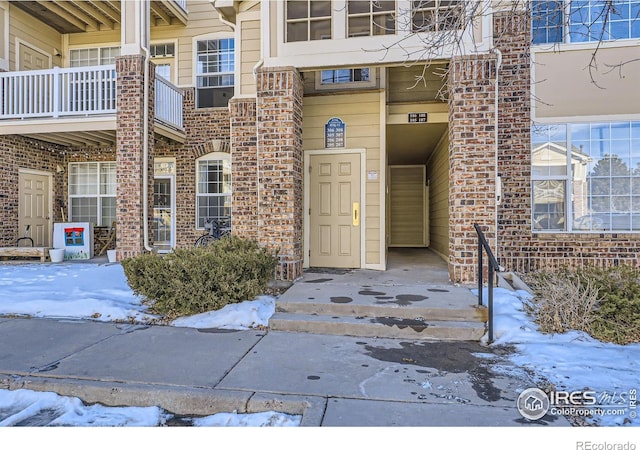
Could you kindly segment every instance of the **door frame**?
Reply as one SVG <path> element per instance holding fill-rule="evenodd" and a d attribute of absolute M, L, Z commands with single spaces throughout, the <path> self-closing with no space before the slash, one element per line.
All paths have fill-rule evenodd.
<path fill-rule="evenodd" d="M 15 38 L 15 44 L 16 66 L 19 68 L 22 62 L 20 59 L 20 45 L 24 45 L 24 46 L 29 48 L 48 57 L 49 64 L 47 69 L 52 69 L 52 61 L 53 57 L 52 53 L 51 53 L 40 48 L 27 41 L 25 41 L 19 38 Z"/>
<path fill-rule="evenodd" d="M 49 172 L 25 168 L 18 168 L 18 218 L 17 216 L 18 237 L 21 237 L 22 230 L 20 229 L 21 221 L 21 207 L 22 205 L 21 200 L 22 187 L 20 181 L 21 174 L 28 174 L 42 176 L 47 176 L 49 185 L 48 194 L 48 228 L 47 232 L 50 246 L 53 247 L 53 224 L 54 220 L 53 209 L 53 173 Z"/>
<path fill-rule="evenodd" d="M 166 179 L 170 180 L 171 198 L 171 203 L 170 207 L 171 213 L 171 233 L 170 244 L 171 250 L 166 250 L 158 251 L 158 253 L 171 253 L 176 246 L 176 240 L 177 236 L 176 229 L 176 195 L 176 178 L 175 174 L 167 174 L 155 175 L 154 173 L 154 181 L 157 179 Z M 152 204 L 152 209 L 155 209 L 153 205 Z"/>
<path fill-rule="evenodd" d="M 365 260 L 366 252 L 365 245 L 366 241 L 365 237 L 366 231 L 366 207 L 364 199 L 366 199 L 366 149 L 361 148 L 335 149 L 309 150 L 304 151 L 303 180 L 304 178 L 303 223 L 303 268 L 309 268 L 310 234 L 310 219 L 309 215 L 310 201 L 310 188 L 308 168 L 310 164 L 311 156 L 318 155 L 360 154 L 360 218 L 360 268 L 365 268 Z"/>

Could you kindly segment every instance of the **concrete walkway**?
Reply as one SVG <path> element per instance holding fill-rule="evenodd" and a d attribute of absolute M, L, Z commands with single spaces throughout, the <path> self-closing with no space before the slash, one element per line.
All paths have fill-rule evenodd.
<path fill-rule="evenodd" d="M 505 357 L 509 349 L 484 347 L 476 341 L 438 341 L 346 336 L 267 330 L 233 331 L 110 323 L 76 320 L 0 318 L 0 388 L 51 391 L 110 406 L 159 406 L 178 415 L 208 415 L 220 412 L 250 412 L 275 411 L 302 415 L 302 426 L 570 426 L 563 417 L 546 417 L 534 423 L 522 419 L 516 408 L 516 399 L 521 391 L 534 385 L 525 372 L 511 365 Z M 332 289 L 347 288 L 350 278 L 359 287 L 385 285 L 391 293 L 392 286 L 414 283 L 453 287 L 446 279 L 446 266 L 436 261 L 432 269 L 425 271 L 422 256 L 413 268 L 410 256 L 385 272 L 361 271 L 345 273 Z M 319 292 L 322 283 L 303 284 L 305 292 Z"/>

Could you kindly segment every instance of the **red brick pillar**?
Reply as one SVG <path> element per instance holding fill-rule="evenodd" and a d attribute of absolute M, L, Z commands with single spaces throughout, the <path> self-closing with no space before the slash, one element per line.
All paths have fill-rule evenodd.
<path fill-rule="evenodd" d="M 466 283 L 475 281 L 477 274 L 477 239 L 473 224 L 478 223 L 485 233 L 490 245 L 495 249 L 496 223 L 496 175 L 494 86 L 495 76 L 495 55 L 477 55 L 454 58 L 451 63 L 449 101 L 450 174 L 449 225 L 450 248 L 449 257 L 449 273 L 452 281 Z"/>
<path fill-rule="evenodd" d="M 118 57 L 116 61 L 117 86 L 116 176 L 117 188 L 117 246 L 118 260 L 138 255 L 144 252 L 143 221 L 143 185 L 144 177 L 143 173 L 144 113 L 144 57 L 138 55 Z M 149 242 L 152 243 L 153 195 L 153 153 L 154 143 L 153 134 L 154 112 L 154 72 L 152 64 L 149 71 L 148 162 L 148 206 Z"/>
<path fill-rule="evenodd" d="M 278 278 L 291 281 L 302 275 L 303 255 L 303 166 L 302 139 L 302 106 L 303 90 L 301 77 L 294 67 L 279 67 L 259 69 L 257 76 L 257 152 L 258 174 L 258 222 L 260 243 L 270 248 L 279 250 L 280 263 Z"/>
<path fill-rule="evenodd" d="M 256 120 L 256 98 L 232 98 L 229 103 L 231 128 L 230 133 L 232 176 L 233 233 L 254 240 L 258 240 L 258 172 L 257 149 Z"/>

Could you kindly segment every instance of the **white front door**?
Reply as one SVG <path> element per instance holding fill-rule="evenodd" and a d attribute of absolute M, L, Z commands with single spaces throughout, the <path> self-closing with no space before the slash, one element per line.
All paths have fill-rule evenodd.
<path fill-rule="evenodd" d="M 46 175 L 27 172 L 19 172 L 19 237 L 28 236 L 32 238 L 34 242 L 34 246 L 46 247 L 50 246 L 50 177 Z"/>
<path fill-rule="evenodd" d="M 361 268 L 361 175 L 361 155 L 356 153 L 336 154 L 319 154 L 311 155 L 309 161 L 309 263 L 310 267 Z"/>

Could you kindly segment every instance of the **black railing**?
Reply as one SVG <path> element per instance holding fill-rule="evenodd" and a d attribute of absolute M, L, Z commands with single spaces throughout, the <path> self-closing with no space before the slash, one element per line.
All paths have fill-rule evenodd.
<path fill-rule="evenodd" d="M 500 271 L 500 268 L 482 230 L 480 228 L 478 224 L 473 224 L 478 237 L 478 303 L 481 307 L 483 304 L 483 275 L 484 271 L 483 262 L 483 249 L 486 253 L 489 261 L 488 274 L 488 305 L 487 303 L 488 311 L 488 341 L 489 343 L 493 342 L 493 290 L 495 274 L 496 272 Z"/>

